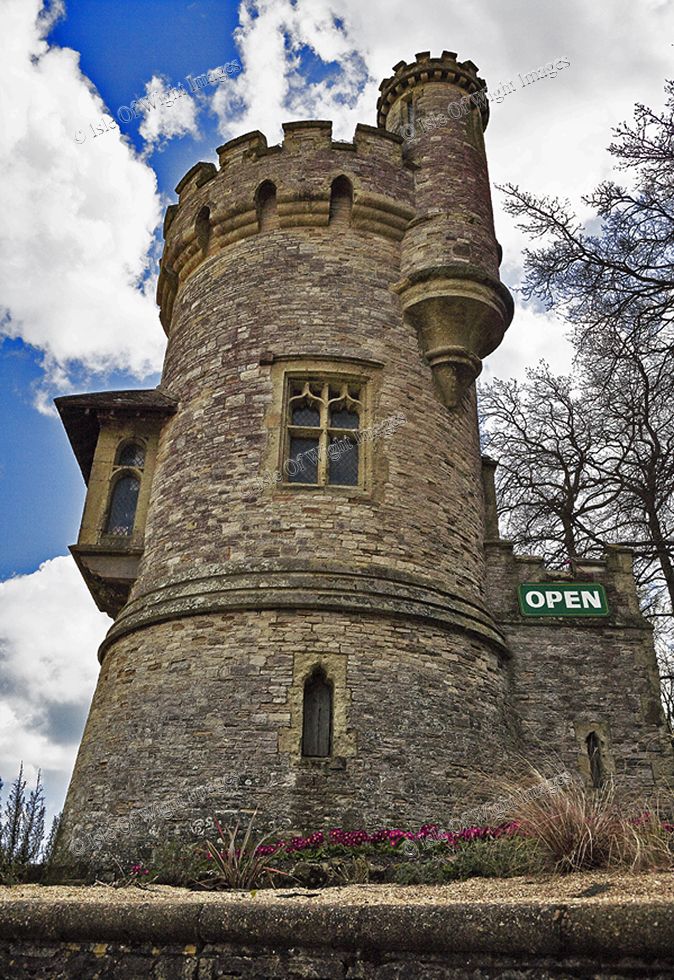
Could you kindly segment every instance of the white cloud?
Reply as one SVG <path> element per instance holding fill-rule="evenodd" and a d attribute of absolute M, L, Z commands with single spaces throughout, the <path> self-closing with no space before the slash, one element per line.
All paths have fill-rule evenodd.
<path fill-rule="evenodd" d="M 527 0 L 505 0 L 497 5 L 480 0 L 472 4 L 450 4 L 439 0 L 411 5 L 405 0 L 364 3 L 358 0 L 242 0 L 236 38 L 244 71 L 237 79 L 217 92 L 212 102 L 225 140 L 251 129 L 261 129 L 272 142 L 281 138 L 280 123 L 295 118 L 332 118 L 336 138 L 351 139 L 356 122 L 374 124 L 378 84 L 399 60 L 411 61 L 417 51 L 426 50 L 437 56 L 445 47 L 478 64 L 492 90 L 513 79 L 517 90 L 493 107 L 487 137 L 490 172 L 495 183 L 515 182 L 532 191 L 567 197 L 583 211 L 579 198 L 610 173 L 611 159 L 604 150 L 611 138 L 611 127 L 631 116 L 634 102 L 662 105 L 664 78 L 671 73 L 671 41 L 674 25 L 674 4 L 660 0 L 649 0 L 647 13 L 631 0 L 613 0 L 611 10 L 579 0 L 561 0 L 553 5 Z M 504 343 L 503 353 L 490 358 L 500 369 L 519 371 L 544 349 L 568 362 L 568 345 L 550 319 L 531 310 L 519 313 Z M 500 194 L 494 193 L 496 229 L 504 250 L 503 280 L 516 286 L 522 271 L 521 251 L 527 240 L 502 211 Z M 565 56 L 572 64 L 556 76 L 523 87 L 518 76 Z M 339 62 L 325 82 L 308 77 L 302 57 L 304 47 L 324 62 Z"/>
<path fill-rule="evenodd" d="M 43 563 L 36 572 L 0 582 L 0 730 L 0 775 L 6 784 L 13 780 L 22 759 L 28 776 L 33 777 L 39 767 L 45 772 L 49 802 L 56 807 L 66 786 L 77 751 L 82 722 L 91 699 L 98 672 L 97 649 L 110 623 L 110 618 L 97 610 L 71 557 L 57 557 Z"/>
<path fill-rule="evenodd" d="M 145 84 L 145 96 L 138 101 L 143 117 L 138 131 L 146 144 L 146 154 L 162 147 L 167 140 L 188 135 L 196 138 L 200 135 L 197 119 L 198 104 L 182 84 L 175 86 L 163 76 L 153 75 L 150 81 Z"/>
<path fill-rule="evenodd" d="M 524 306 L 516 300 L 515 315 L 502 343 L 496 351 L 484 360 L 481 381 L 489 381 L 495 378 L 525 377 L 526 368 L 533 366 L 543 359 L 552 365 L 556 374 L 568 373 L 572 367 L 573 347 L 566 339 L 567 327 L 550 313 L 536 311 L 529 306 Z"/>
<path fill-rule="evenodd" d="M 155 175 L 122 137 L 118 127 L 94 135 L 106 108 L 90 81 L 80 72 L 78 52 L 50 46 L 44 39 L 49 23 L 40 17 L 42 0 L 4 0 L 0 12 L 0 59 L 3 65 L 2 106 L 3 125 L 0 131 L 0 215 L 0 336 L 19 337 L 42 351 L 53 384 L 66 386 L 70 362 L 78 361 L 91 370 L 123 368 L 141 377 L 160 366 L 164 342 L 153 297 L 154 283 L 147 279 L 148 256 L 161 213 Z"/>
<path fill-rule="evenodd" d="M 373 114 L 376 101 L 378 80 L 369 74 L 363 52 L 345 27 L 336 23 L 334 14 L 341 5 L 322 0 L 294 3 L 290 0 L 243 0 L 239 10 L 240 23 L 235 34 L 244 70 L 237 78 L 220 86 L 212 100 L 212 106 L 218 116 L 222 135 L 228 138 L 251 129 L 261 129 L 271 142 L 281 139 L 281 122 L 299 118 L 333 119 L 335 138 L 350 138 L 356 123 Z M 303 58 L 306 47 L 325 65 L 332 66 L 325 78 L 317 80 L 308 79 Z"/>

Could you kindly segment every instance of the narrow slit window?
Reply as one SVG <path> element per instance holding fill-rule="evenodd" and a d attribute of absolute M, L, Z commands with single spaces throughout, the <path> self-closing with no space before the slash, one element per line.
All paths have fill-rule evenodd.
<path fill-rule="evenodd" d="M 211 235 L 210 207 L 204 205 L 200 210 L 197 216 L 195 224 L 195 232 L 198 244 L 203 253 L 207 253 Z"/>
<path fill-rule="evenodd" d="M 591 731 L 586 738 L 586 747 L 589 760 L 591 781 L 593 788 L 598 789 L 602 787 L 604 782 L 604 769 L 600 739 L 596 731 Z"/>
<path fill-rule="evenodd" d="M 333 181 L 331 186 L 331 190 L 329 214 L 329 223 L 338 226 L 346 226 L 350 225 L 353 202 L 353 188 L 350 180 L 344 176 L 340 176 Z"/>
<path fill-rule="evenodd" d="M 414 130 L 416 121 L 416 115 L 414 99 L 410 96 L 404 103 L 404 124 Z"/>
<path fill-rule="evenodd" d="M 261 232 L 268 231 L 278 227 L 277 200 L 277 193 L 275 184 L 270 181 L 264 181 L 257 190 L 256 199 L 256 207 L 258 223 L 258 230 Z"/>
<path fill-rule="evenodd" d="M 106 526 L 106 533 L 117 536 L 130 536 L 133 530 L 140 486 L 140 481 L 132 475 L 124 475 L 115 482 L 111 497 Z"/>
<path fill-rule="evenodd" d="M 303 716 L 302 755 L 309 757 L 329 757 L 332 750 L 332 726 L 333 696 L 332 687 L 323 670 L 319 669 L 313 672 L 306 682 L 304 687 Z"/>
<path fill-rule="evenodd" d="M 317 486 L 360 486 L 363 481 L 362 443 L 363 385 L 346 381 L 332 382 L 322 379 L 290 380 L 287 397 L 284 471 L 286 482 Z"/>

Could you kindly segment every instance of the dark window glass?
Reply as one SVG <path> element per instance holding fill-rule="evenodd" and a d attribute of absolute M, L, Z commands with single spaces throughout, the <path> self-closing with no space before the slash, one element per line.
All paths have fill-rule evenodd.
<path fill-rule="evenodd" d="M 340 408 L 332 408 L 330 412 L 330 425 L 335 428 L 350 429 L 357 429 L 359 426 L 359 418 L 358 413 L 343 406 Z"/>
<path fill-rule="evenodd" d="M 122 447 L 118 455 L 117 465 L 129 466 L 142 469 L 144 465 L 145 452 L 143 446 L 137 443 L 128 443 Z"/>
<path fill-rule="evenodd" d="M 132 534 L 140 485 L 138 479 L 132 476 L 124 476 L 115 483 L 112 495 L 106 528 L 108 534 L 128 536 Z"/>
<path fill-rule="evenodd" d="M 320 412 L 318 408 L 306 401 L 302 402 L 297 402 L 292 404 L 292 425 L 308 427 L 320 427 Z"/>
<path fill-rule="evenodd" d="M 293 483 L 316 484 L 318 477 L 318 439 L 297 437 L 291 436 L 289 458 L 286 463 L 287 481 Z"/>
<path fill-rule="evenodd" d="M 595 731 L 589 733 L 586 739 L 587 750 L 590 763 L 590 769 L 592 784 L 594 788 L 601 788 L 603 784 L 603 765 L 600 739 Z"/>
<path fill-rule="evenodd" d="M 328 482 L 332 484 L 352 486 L 358 485 L 358 479 L 359 447 L 355 441 L 345 436 L 331 436 L 328 451 Z"/>
<path fill-rule="evenodd" d="M 318 757 L 328 757 L 331 752 L 332 720 L 332 688 L 322 671 L 317 671 L 307 681 L 304 688 L 302 752 L 304 756 Z"/>

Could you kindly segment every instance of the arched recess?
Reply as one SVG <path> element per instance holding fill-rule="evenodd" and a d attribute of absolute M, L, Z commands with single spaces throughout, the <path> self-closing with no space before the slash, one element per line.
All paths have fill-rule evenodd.
<path fill-rule="evenodd" d="M 208 250 L 212 230 L 210 206 L 204 205 L 198 213 L 195 222 L 195 231 L 197 242 L 204 255 Z"/>
<path fill-rule="evenodd" d="M 590 731 L 585 739 L 590 768 L 590 775 L 593 788 L 598 789 L 602 788 L 604 781 L 604 763 L 600 735 L 595 731 Z"/>
<path fill-rule="evenodd" d="M 260 232 L 269 231 L 278 227 L 277 198 L 276 184 L 268 180 L 262 183 L 258 188 L 255 199 L 258 224 L 258 229 Z"/>
<path fill-rule="evenodd" d="M 330 204 L 329 211 L 329 224 L 344 228 L 350 224 L 353 204 L 353 186 L 350 180 L 346 177 L 342 175 L 334 179 L 331 186 Z"/>

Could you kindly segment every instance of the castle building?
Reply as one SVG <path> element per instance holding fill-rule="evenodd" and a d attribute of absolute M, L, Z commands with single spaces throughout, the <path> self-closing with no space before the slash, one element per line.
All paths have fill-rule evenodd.
<path fill-rule="evenodd" d="M 72 552 L 98 606 L 115 619 L 99 651 L 101 671 L 65 805 L 64 840 L 105 828 L 126 841 L 147 837 L 148 819 L 180 832 L 205 811 L 258 810 L 263 821 L 300 829 L 440 823 L 495 792 L 491 781 L 529 760 L 600 784 L 611 775 L 630 791 L 649 792 L 672 776 L 672 756 L 662 715 L 651 630 L 640 614 L 628 551 L 611 547 L 604 562 L 575 562 L 567 575 L 548 571 L 538 559 L 517 556 L 498 532 L 492 461 L 480 457 L 475 384 L 483 359 L 499 345 L 514 313 L 510 294 L 501 282 L 484 142 L 489 107 L 476 66 L 447 51 L 435 59 L 426 52 L 396 66 L 381 86 L 376 127 L 357 125 L 353 142 L 333 141 L 330 121 L 285 123 L 283 144 L 272 147 L 255 131 L 219 147 L 219 164 L 197 163 L 180 182 L 166 215 L 158 301 L 169 344 L 158 389 L 60 397 L 56 403 L 89 489 L 80 534 Z"/>

